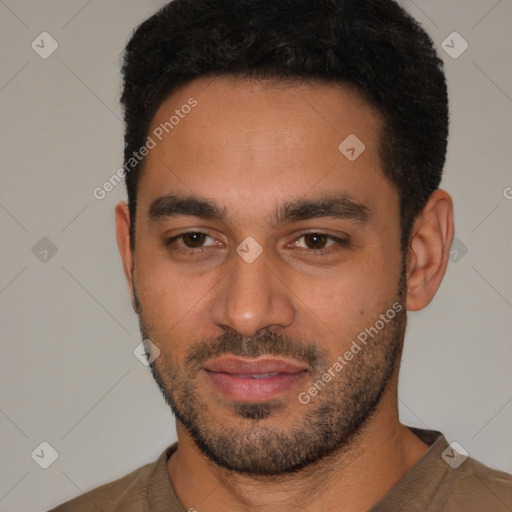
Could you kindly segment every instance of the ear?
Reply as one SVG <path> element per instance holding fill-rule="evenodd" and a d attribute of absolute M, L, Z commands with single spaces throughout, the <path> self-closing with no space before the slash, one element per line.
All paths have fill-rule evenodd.
<path fill-rule="evenodd" d="M 124 273 L 129 287 L 132 298 L 132 305 L 135 311 L 137 310 L 135 303 L 135 299 L 133 295 L 133 264 L 134 262 L 133 253 L 130 246 L 130 218 L 128 206 L 126 202 L 120 202 L 115 207 L 116 233 L 117 243 L 122 261 Z"/>
<path fill-rule="evenodd" d="M 447 267 L 450 249 L 454 234 L 453 211 L 453 202 L 451 197 L 446 191 L 439 189 L 430 196 L 422 212 L 415 221 L 413 228 L 407 256 L 407 299 L 406 304 L 407 310 L 414 311 L 423 309 L 431 302 L 441 283 Z"/>

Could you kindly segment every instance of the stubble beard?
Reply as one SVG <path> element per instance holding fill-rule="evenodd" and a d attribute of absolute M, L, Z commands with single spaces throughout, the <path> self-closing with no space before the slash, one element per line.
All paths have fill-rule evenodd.
<path fill-rule="evenodd" d="M 318 344 L 287 337 L 275 332 L 263 332 L 260 336 L 247 338 L 232 332 L 226 332 L 221 337 L 191 345 L 184 362 L 177 363 L 165 350 L 150 366 L 152 374 L 164 397 L 179 423 L 183 425 L 201 452 L 216 465 L 241 474 L 267 476 L 292 474 L 347 449 L 362 432 L 375 412 L 399 365 L 407 320 L 404 306 L 353 358 L 309 403 L 300 406 L 286 429 L 279 427 L 288 417 L 276 425 L 275 417 L 286 409 L 286 402 L 278 399 L 257 403 L 232 402 L 231 413 L 237 419 L 230 423 L 214 424 L 208 403 L 202 396 L 195 379 L 202 366 L 208 359 L 227 354 L 254 357 L 264 354 L 291 357 L 306 363 L 312 368 L 310 380 L 304 391 L 320 379 L 330 366 Z M 149 338 L 159 347 L 172 347 L 172 340 L 160 340 L 145 321 L 142 311 L 138 303 L 140 328 L 143 339 Z M 405 291 L 405 282 L 403 272 L 396 302 L 402 304 Z M 344 343 L 341 356 L 347 349 Z"/>

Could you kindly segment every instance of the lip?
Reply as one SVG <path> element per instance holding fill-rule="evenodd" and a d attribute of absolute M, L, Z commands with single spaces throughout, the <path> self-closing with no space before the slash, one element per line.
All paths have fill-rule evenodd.
<path fill-rule="evenodd" d="M 209 362 L 205 365 L 205 369 L 209 371 L 243 375 L 246 374 L 258 375 L 275 372 L 282 373 L 295 373 L 303 371 L 308 367 L 297 365 L 281 359 L 272 358 L 246 359 L 235 357 L 222 357 Z"/>
<path fill-rule="evenodd" d="M 266 401 L 289 390 L 305 377 L 307 373 L 307 368 L 281 359 L 269 358 L 253 359 L 249 360 L 233 357 L 224 357 L 209 362 L 205 365 L 204 369 L 214 387 L 225 396 L 231 399 L 241 401 Z M 258 375 L 263 377 L 253 377 Z M 268 376 L 264 374 L 272 374 Z"/>

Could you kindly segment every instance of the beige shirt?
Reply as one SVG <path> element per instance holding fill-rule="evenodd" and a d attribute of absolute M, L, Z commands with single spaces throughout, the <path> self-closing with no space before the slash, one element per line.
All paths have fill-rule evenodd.
<path fill-rule="evenodd" d="M 438 432 L 409 427 L 414 433 L 430 446 L 428 450 L 383 499 L 368 512 L 512 512 L 512 475 L 491 469 L 471 458 L 461 459 L 449 446 L 443 435 Z M 51 510 L 52 512 L 188 512 L 176 496 L 168 476 L 166 462 L 178 447 L 176 442 L 163 452 L 156 462 L 144 466 L 117 480 L 99 487 Z"/>

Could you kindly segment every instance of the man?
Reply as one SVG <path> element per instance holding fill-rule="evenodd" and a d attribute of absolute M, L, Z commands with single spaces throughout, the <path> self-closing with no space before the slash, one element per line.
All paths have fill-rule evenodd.
<path fill-rule="evenodd" d="M 178 442 L 165 450 L 157 461 L 54 509 L 58 511 L 321 511 L 512 511 L 512 476 L 485 467 L 448 443 L 441 433 L 409 428 L 399 422 L 397 400 L 398 372 L 406 326 L 406 311 L 422 310 L 432 301 L 444 275 L 454 231 L 451 197 L 439 187 L 445 158 L 448 125 L 447 91 L 442 66 L 425 31 L 392 0 L 175 0 L 139 27 L 127 47 L 124 64 L 125 163 L 128 203 L 116 206 L 117 241 L 154 377 L 176 417 Z"/>

